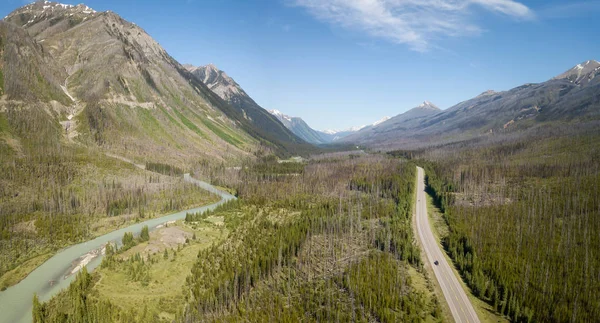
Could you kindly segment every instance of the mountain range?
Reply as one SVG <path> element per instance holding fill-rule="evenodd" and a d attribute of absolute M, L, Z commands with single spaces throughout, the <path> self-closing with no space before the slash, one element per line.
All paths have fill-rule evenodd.
<path fill-rule="evenodd" d="M 278 110 L 269 110 L 270 113 L 276 117 L 290 130 L 299 137 L 312 144 L 330 144 L 339 141 L 343 138 L 351 135 L 363 129 L 367 129 L 377 125 L 389 119 L 389 117 L 385 117 L 378 121 L 370 125 L 365 125 L 351 128 L 344 130 L 329 130 L 321 131 L 311 128 L 301 117 L 292 117 L 284 114 Z"/>
<path fill-rule="evenodd" d="M 241 111 L 251 120 L 258 124 L 265 122 L 271 122 L 274 117 L 286 128 L 274 127 L 270 130 L 276 132 L 278 136 L 292 138 L 294 135 L 308 143 L 318 145 L 331 143 L 372 125 L 351 128 L 346 130 L 337 131 L 333 130 L 323 131 L 316 130 L 312 128 L 301 118 L 288 116 L 276 109 L 266 111 L 253 100 L 234 79 L 229 76 L 223 71 L 217 68 L 214 64 L 210 64 L 203 66 L 196 66 L 189 64 L 183 66 L 194 75 L 223 100 Z M 388 119 L 387 117 L 373 124 L 375 125 Z M 271 113 L 271 116 L 267 116 L 265 112 Z"/>
<path fill-rule="evenodd" d="M 321 131 L 311 128 L 302 118 L 289 116 L 277 110 L 269 110 L 287 129 L 306 142 L 319 145 L 334 143 L 357 144 L 381 148 L 416 147 L 425 146 L 443 142 L 468 140 L 476 137 L 527 129 L 551 121 L 563 121 L 582 118 L 594 118 L 598 113 L 597 104 L 598 80 L 597 76 L 600 70 L 600 63 L 594 60 L 588 60 L 549 80 L 538 84 L 526 84 L 504 92 L 487 91 L 469 100 L 460 103 L 446 110 L 441 110 L 431 102 L 426 101 L 414 108 L 392 118 L 386 117 L 370 125 L 355 127 L 341 131 L 331 130 Z M 187 66 L 194 74 L 223 99 L 239 107 L 256 104 L 236 82 L 212 64 L 201 67 Z"/>
<path fill-rule="evenodd" d="M 504 92 L 487 91 L 473 98 L 442 111 L 428 102 L 369 129 L 362 130 L 341 140 L 344 142 L 388 149 L 423 147 L 448 142 L 455 142 L 524 131 L 534 131 L 539 127 L 547 126 L 552 127 L 553 123 L 566 124 L 574 124 L 592 122 L 600 118 L 600 63 L 594 60 L 588 60 L 545 82 L 534 84 L 526 84 Z"/>
<path fill-rule="evenodd" d="M 314 148 L 309 144 L 324 144 L 333 142 L 354 143 L 376 146 L 424 145 L 447 140 L 461 140 L 493 133 L 502 133 L 530 127 L 545 122 L 597 118 L 600 63 L 590 59 L 547 81 L 537 84 L 526 84 L 504 92 L 489 91 L 442 111 L 429 102 L 392 118 L 386 118 L 371 125 L 340 131 L 319 131 L 311 128 L 300 118 L 287 116 L 275 110 L 267 111 L 258 104 L 228 75 L 211 64 L 199 67 L 181 64 L 174 59 L 140 27 L 125 20 L 113 12 L 97 12 L 83 4 L 75 6 L 41 1 L 17 9 L 0 22 L 1 46 L 2 110 L 30 114 L 29 119 L 43 118 L 48 127 L 64 131 L 53 136 L 62 142 L 93 147 L 132 158 L 173 159 L 165 156 L 175 156 L 175 163 L 182 165 L 200 157 L 208 159 L 227 159 L 245 156 L 258 149 L 266 149 L 282 155 L 309 153 Z M 24 137 L 10 124 L 0 130 L 0 144 L 12 154 L 22 153 Z"/>

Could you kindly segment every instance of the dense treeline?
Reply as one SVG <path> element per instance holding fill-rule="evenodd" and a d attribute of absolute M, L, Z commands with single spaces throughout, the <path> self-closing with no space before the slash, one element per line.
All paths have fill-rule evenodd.
<path fill-rule="evenodd" d="M 439 309 L 436 301 L 425 291 L 415 289 L 409 269 L 418 274 L 421 267 L 419 252 L 414 245 L 411 218 L 415 179 L 415 165 L 379 156 L 373 156 L 333 162 L 329 161 L 309 163 L 298 176 L 266 176 L 265 169 L 246 170 L 229 179 L 243 200 L 228 203 L 210 212 L 187 215 L 186 222 L 192 225 L 209 217 L 223 217 L 229 235 L 226 240 L 201 251 L 187 279 L 183 293 L 185 303 L 175 321 L 189 322 L 272 321 L 345 321 L 368 322 L 424 321 L 433 318 L 439 319 Z M 116 260 L 112 253 L 102 263 L 109 270 L 116 268 L 129 268 L 131 280 L 145 282 L 145 266 L 151 266 L 156 256 L 140 257 L 135 253 L 129 260 Z M 96 299 L 88 302 L 90 312 L 100 308 L 115 321 L 122 321 L 128 311 Z M 131 321 L 156 320 L 137 308 Z M 68 303 L 71 297 L 63 293 L 56 298 Z M 49 303 L 45 307 L 46 313 L 56 309 Z M 165 250 L 166 260 L 171 255 Z M 86 295 L 93 295 L 93 289 Z"/>
<path fill-rule="evenodd" d="M 454 153 L 450 152 L 427 167 L 428 184 L 439 205 L 443 209 L 451 232 L 443 243 L 475 295 L 489 302 L 500 312 L 516 322 L 587 322 L 596 321 L 600 314 L 600 254 L 600 162 L 600 149 L 597 135 L 581 135 L 571 137 L 524 142 L 509 142 L 486 148 L 466 149 Z M 443 155 L 443 149 L 427 155 Z"/>
<path fill-rule="evenodd" d="M 172 176 L 181 175 L 185 172 L 184 171 L 178 167 L 167 164 L 150 162 L 146 162 L 145 166 L 147 170 L 167 175 Z"/>
<path fill-rule="evenodd" d="M 186 222 L 195 222 L 204 220 L 213 215 L 240 208 L 243 204 L 243 200 L 235 199 L 234 200 L 230 200 L 224 203 L 219 205 L 215 208 L 211 210 L 205 210 L 207 211 L 193 213 L 187 212 L 185 219 Z"/>
<path fill-rule="evenodd" d="M 426 316 L 422 308 L 427 308 L 427 301 L 422 294 L 412 292 L 410 288 L 405 288 L 411 285 L 410 278 L 406 273 L 405 269 L 387 253 L 373 253 L 366 258 L 350 267 L 342 277 L 342 286 L 351 291 L 360 302 L 381 322 L 412 322 L 425 320 Z M 432 313 L 437 317 L 441 316 L 436 307 Z"/>

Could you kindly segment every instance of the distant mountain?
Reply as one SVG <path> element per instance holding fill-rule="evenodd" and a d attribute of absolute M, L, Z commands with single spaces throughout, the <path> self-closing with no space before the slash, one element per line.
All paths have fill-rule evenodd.
<path fill-rule="evenodd" d="M 411 128 L 416 126 L 426 117 L 437 114 L 441 111 L 437 106 L 425 100 L 422 104 L 404 113 L 391 118 L 385 118 L 369 127 L 364 127 L 358 131 L 347 136 L 341 141 L 348 142 L 367 142 L 372 139 L 378 138 L 381 134 L 398 131 Z"/>
<path fill-rule="evenodd" d="M 322 132 L 331 137 L 331 141 L 340 141 L 345 138 L 365 129 L 369 129 L 382 123 L 390 119 L 391 118 L 387 116 L 369 125 L 364 125 L 352 127 L 344 130 L 326 130 Z"/>
<path fill-rule="evenodd" d="M 372 124 L 372 126 L 376 126 L 391 119 L 391 117 L 386 116 Z"/>
<path fill-rule="evenodd" d="M 354 127 L 344 130 L 329 130 L 321 131 L 311 128 L 302 118 L 289 116 L 284 114 L 278 110 L 269 110 L 269 112 L 280 120 L 284 125 L 298 136 L 308 142 L 315 144 L 326 144 L 336 142 L 363 129 L 367 129 L 389 120 L 389 117 L 385 117 L 370 125 L 366 125 Z"/>
<path fill-rule="evenodd" d="M 441 111 L 427 102 L 422 105 L 370 129 L 363 130 L 351 136 L 346 137 L 342 141 L 385 148 L 418 147 L 444 142 L 459 141 L 481 136 L 487 136 L 524 130 L 543 123 L 548 124 L 555 122 L 586 122 L 600 119 L 600 63 L 591 59 L 574 67 L 552 79 L 538 84 L 526 84 L 504 92 L 487 91 L 474 98 L 460 103 L 446 110 Z"/>
<path fill-rule="evenodd" d="M 217 95 L 240 113 L 242 114 L 244 118 L 258 128 L 260 136 L 283 147 L 288 151 L 293 152 L 305 151 L 311 149 L 310 145 L 287 128 L 275 117 L 256 103 L 241 87 L 236 81 L 212 64 L 204 66 L 196 67 L 192 65 L 184 65 L 185 68 Z"/>
<path fill-rule="evenodd" d="M 324 144 L 329 143 L 333 140 L 330 135 L 323 132 L 312 129 L 304 120 L 298 117 L 292 117 L 288 116 L 277 110 L 269 110 L 270 113 L 283 123 L 284 126 L 290 130 L 299 137 L 307 142 L 314 144 Z"/>

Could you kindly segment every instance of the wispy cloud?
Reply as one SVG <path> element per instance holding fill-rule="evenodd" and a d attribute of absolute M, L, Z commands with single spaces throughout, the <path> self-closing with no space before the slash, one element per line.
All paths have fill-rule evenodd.
<path fill-rule="evenodd" d="M 441 37 L 454 37 L 480 34 L 482 29 L 469 18 L 474 13 L 472 9 L 477 7 L 506 16 L 519 19 L 530 19 L 535 15 L 528 7 L 516 1 L 510 0 L 291 0 L 293 5 L 306 8 L 313 15 L 319 19 L 328 23 L 350 29 L 362 31 L 369 35 L 387 40 L 396 43 L 408 45 L 411 49 L 422 52 L 429 50 L 432 41 Z"/>

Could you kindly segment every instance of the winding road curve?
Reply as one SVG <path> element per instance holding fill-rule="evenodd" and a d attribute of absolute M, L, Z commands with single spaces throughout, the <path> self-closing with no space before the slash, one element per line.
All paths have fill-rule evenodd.
<path fill-rule="evenodd" d="M 72 246 L 60 251 L 28 275 L 24 280 L 0 293 L 0 323 L 32 322 L 32 302 L 34 293 L 38 295 L 41 301 L 46 301 L 61 290 L 67 287 L 76 276 L 71 274 L 73 262 L 77 262 L 91 252 L 95 252 L 97 256 L 84 264 L 90 272 L 100 264 L 102 257 L 100 251 L 105 244 L 112 241 L 119 244 L 125 232 L 133 232 L 139 234 L 143 226 L 147 225 L 152 232 L 159 224 L 185 218 L 187 212 L 195 213 L 213 209 L 222 204 L 236 198 L 230 194 L 219 190 L 207 183 L 192 178 L 189 174 L 185 174 L 183 179 L 222 197 L 219 202 L 209 205 L 179 212 L 135 224 L 98 237 L 92 240 Z"/>
<path fill-rule="evenodd" d="M 440 286 L 451 311 L 453 317 L 456 322 L 463 322 L 478 323 L 480 321 L 468 297 L 447 261 L 431 229 L 427 213 L 427 207 L 424 176 L 424 171 L 421 167 L 417 167 L 418 171 L 417 199 L 416 212 L 416 219 L 418 235 L 428 260 L 432 267 L 436 278 Z M 436 260 L 439 265 L 434 265 Z"/>

